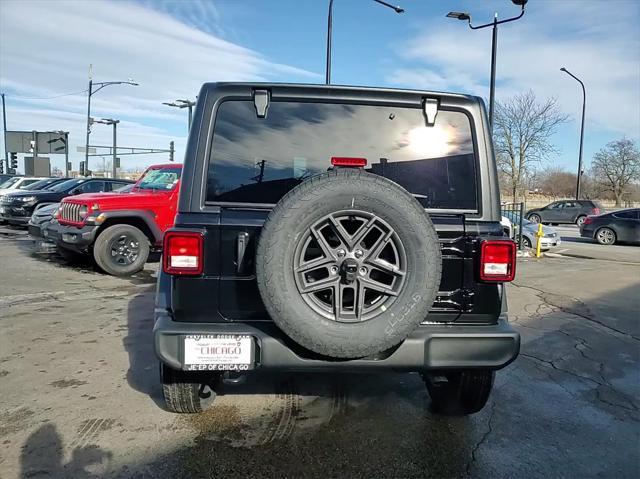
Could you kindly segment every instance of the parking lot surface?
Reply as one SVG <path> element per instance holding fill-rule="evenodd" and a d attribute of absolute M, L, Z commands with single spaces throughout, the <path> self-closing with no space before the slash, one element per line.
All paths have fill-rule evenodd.
<path fill-rule="evenodd" d="M 521 357 L 499 374 L 488 406 L 480 413 L 465 419 L 432 415 L 426 389 L 417 374 L 292 375 L 252 378 L 240 386 L 225 386 L 211 409 L 199 416 L 171 415 L 162 409 L 151 335 L 155 263 L 132 279 L 119 279 L 96 273 L 90 264 L 70 266 L 56 255 L 34 255 L 32 242 L 17 230 L 0 230 L 0 477 L 371 477 L 637 477 L 640 466 L 640 371 L 639 367 L 640 248 L 627 246 L 603 248 L 577 241 L 565 241 L 562 248 L 585 254 L 520 260 L 516 281 L 508 287 L 510 316 L 523 338 Z"/>

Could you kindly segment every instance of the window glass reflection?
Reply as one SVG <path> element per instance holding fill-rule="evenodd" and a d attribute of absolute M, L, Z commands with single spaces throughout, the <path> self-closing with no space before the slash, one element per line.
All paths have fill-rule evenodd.
<path fill-rule="evenodd" d="M 220 106 L 217 115 L 208 178 L 207 201 L 275 203 L 287 192 L 302 181 L 331 167 L 331 157 L 363 157 L 368 159 L 367 170 L 394 180 L 408 190 L 427 208 L 476 209 L 476 179 L 474 150 L 469 118 L 461 112 L 439 111 L 435 126 L 427 128 L 421 109 L 360 105 L 317 103 L 271 102 L 266 118 L 257 118 L 252 101 L 227 101 Z"/>

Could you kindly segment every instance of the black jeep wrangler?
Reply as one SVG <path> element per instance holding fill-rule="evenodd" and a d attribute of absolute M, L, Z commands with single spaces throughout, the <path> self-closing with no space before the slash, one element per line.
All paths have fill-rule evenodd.
<path fill-rule="evenodd" d="M 496 371 L 513 361 L 519 352 L 520 336 L 508 323 L 504 282 L 514 279 L 516 244 L 503 236 L 496 166 L 483 101 L 478 97 L 421 91 L 310 85 L 217 83 L 202 86 L 187 147 L 176 224 L 164 235 L 163 264 L 157 284 L 154 337 L 167 409 L 177 412 L 200 412 L 214 399 L 217 384 L 264 371 L 398 371 L 422 373 L 436 411 L 451 414 L 470 414 L 478 411 L 487 403 Z"/>

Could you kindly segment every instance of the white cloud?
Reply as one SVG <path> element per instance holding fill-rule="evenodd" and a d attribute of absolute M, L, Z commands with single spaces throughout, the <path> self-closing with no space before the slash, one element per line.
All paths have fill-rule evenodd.
<path fill-rule="evenodd" d="M 94 81 L 125 80 L 132 76 L 141 86 L 110 86 L 92 97 L 92 117 L 116 117 L 123 121 L 119 126 L 119 137 L 130 146 L 167 148 L 169 139 L 179 135 L 176 145 L 183 145 L 186 134 L 186 112 L 164 106 L 162 102 L 182 98 L 194 98 L 203 82 L 224 80 L 247 81 L 273 80 L 279 77 L 303 81 L 318 78 L 315 74 L 290 66 L 272 62 L 254 51 L 227 41 L 176 20 L 170 14 L 133 3 L 98 0 L 81 2 L 69 1 L 21 1 L 1 0 L 0 5 L 0 89 L 7 93 L 8 129 L 69 130 L 72 147 L 84 144 L 84 126 L 86 111 L 86 94 L 43 100 L 18 100 L 18 97 L 39 98 L 52 96 L 58 93 L 83 91 L 88 83 L 88 65 L 93 64 Z M 92 135 L 92 143 L 110 144 L 110 130 L 96 126 Z M 135 162 L 151 163 L 161 157 L 135 157 Z M 215 9 L 207 8 L 200 13 L 215 17 Z M 178 150 L 177 158 L 182 158 L 182 150 Z"/>
<path fill-rule="evenodd" d="M 540 97 L 556 97 L 562 109 L 576 118 L 580 118 L 581 92 L 578 83 L 558 70 L 564 65 L 584 81 L 587 91 L 587 121 L 592 128 L 640 138 L 640 29 L 636 26 L 640 5 L 636 2 L 564 2 L 530 2 L 525 17 L 517 22 L 499 27 L 497 78 L 497 95 L 498 99 L 531 89 Z M 471 31 L 463 23 L 437 18 L 423 28 L 429 33 L 419 35 L 407 42 L 399 53 L 410 65 L 396 68 L 389 76 L 388 81 L 398 85 L 436 89 L 459 90 L 487 97 L 490 60 L 491 29 Z"/>

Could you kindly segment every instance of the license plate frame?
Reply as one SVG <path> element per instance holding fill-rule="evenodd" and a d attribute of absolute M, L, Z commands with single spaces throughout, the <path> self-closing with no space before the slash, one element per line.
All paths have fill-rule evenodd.
<path fill-rule="evenodd" d="M 183 335 L 181 341 L 182 348 L 183 370 L 192 371 L 247 371 L 255 368 L 255 362 L 256 342 L 254 337 L 248 334 L 200 334 L 196 335 Z"/>

